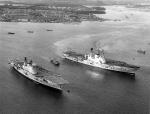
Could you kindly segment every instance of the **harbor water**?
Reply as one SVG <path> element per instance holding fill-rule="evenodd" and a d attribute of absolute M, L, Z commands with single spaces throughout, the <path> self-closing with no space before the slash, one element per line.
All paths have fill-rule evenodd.
<path fill-rule="evenodd" d="M 150 69 L 150 9 L 129 8 L 122 6 L 106 6 L 106 14 L 98 15 L 99 16 L 110 20 L 108 21 L 100 22 L 96 22 L 68 23 L 30 23 L 0 22 L 0 113 L 17 114 L 15 113 L 50 114 L 116 114 L 149 114 Z M 134 78 L 128 75 L 110 71 L 104 70 L 83 65 L 62 59 L 62 53 L 68 49 L 72 49 L 81 53 L 89 53 L 91 47 L 99 47 L 105 49 L 105 56 L 112 59 L 124 61 L 142 67 L 136 73 Z M 37 84 L 24 77 L 8 65 L 8 59 L 21 58 L 26 56 L 34 60 L 33 62 L 37 63 L 47 69 L 62 75 L 63 78 L 69 81 L 69 84 L 63 86 L 63 92 L 59 93 L 50 88 L 45 87 Z M 59 67 L 54 66 L 50 61 L 51 58 L 56 58 L 61 62 Z M 138 53 L 136 50 L 144 50 L 146 54 Z M 12 32 L 16 34 L 8 34 L 8 32 Z M 54 31 L 47 31 L 48 28 Z M 29 31 L 34 31 L 31 33 L 27 32 Z"/>

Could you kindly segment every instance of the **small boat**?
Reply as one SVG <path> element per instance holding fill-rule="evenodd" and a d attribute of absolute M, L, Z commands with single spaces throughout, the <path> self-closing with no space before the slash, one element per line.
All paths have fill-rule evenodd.
<path fill-rule="evenodd" d="M 32 31 L 28 31 L 28 33 L 35 33 Z"/>
<path fill-rule="evenodd" d="M 53 31 L 54 30 L 48 29 L 45 30 L 49 31 Z"/>
<path fill-rule="evenodd" d="M 146 52 L 147 51 L 140 49 L 136 51 L 140 54 L 144 54 L 145 56 Z"/>
<path fill-rule="evenodd" d="M 8 32 L 8 34 L 16 34 L 13 32 Z"/>
<path fill-rule="evenodd" d="M 69 83 L 68 82 L 68 81 L 63 79 L 59 74 L 53 73 L 53 72 L 46 69 L 32 62 L 32 59 L 29 63 L 27 60 L 27 56 L 26 58 L 25 56 L 24 61 L 19 60 L 15 59 L 14 60 L 10 60 L 9 64 L 17 71 L 24 76 L 33 81 L 37 83 L 37 84 L 41 84 L 45 86 L 47 86 L 53 88 L 57 90 L 62 90 L 61 85 Z"/>
<path fill-rule="evenodd" d="M 53 59 L 49 61 L 56 66 L 59 66 L 60 64 L 60 62 L 55 59 Z"/>

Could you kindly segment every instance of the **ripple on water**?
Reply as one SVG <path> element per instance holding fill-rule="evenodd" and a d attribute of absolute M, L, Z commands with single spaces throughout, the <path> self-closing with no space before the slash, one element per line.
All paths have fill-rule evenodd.
<path fill-rule="evenodd" d="M 95 71 L 87 70 L 86 73 L 88 75 L 93 79 L 98 80 L 102 80 L 104 77 L 105 76 Z"/>

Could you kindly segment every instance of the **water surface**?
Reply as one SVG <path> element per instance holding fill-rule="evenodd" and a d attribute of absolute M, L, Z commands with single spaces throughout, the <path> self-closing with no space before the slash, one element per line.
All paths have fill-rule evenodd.
<path fill-rule="evenodd" d="M 132 114 L 148 114 L 149 104 L 149 99 L 150 63 L 150 29 L 149 12 L 137 9 L 131 8 L 130 9 L 122 6 L 107 6 L 107 15 L 100 15 L 108 19 L 117 20 L 121 21 L 91 22 L 83 22 L 80 24 L 58 24 L 36 23 L 7 23 L 1 22 L 0 25 L 0 112 L 7 113 L 44 113 L 61 114 L 63 113 L 68 114 L 72 113 L 77 114 L 81 113 L 92 114 L 106 113 L 107 114 L 125 113 Z M 91 47 L 100 47 L 104 49 L 106 57 L 118 60 L 122 60 L 132 64 L 139 65 L 141 68 L 136 74 L 134 79 L 125 74 L 118 73 L 85 66 L 62 59 L 62 52 L 69 48 L 71 48 L 78 52 L 84 53 L 88 53 Z M 8 58 L 20 58 L 25 56 L 29 57 L 39 64 L 57 73 L 61 74 L 64 79 L 68 80 L 70 84 L 63 86 L 64 90 L 62 94 L 56 92 L 51 89 L 36 84 L 22 76 L 8 66 Z M 55 57 L 59 59 L 61 63 L 60 67 L 56 67 L 49 63 L 49 58 L 52 58 Z M 147 50 L 145 55 L 137 53 L 138 48 L 139 49 Z M 15 32 L 15 35 L 8 35 L 7 32 Z M 46 31 L 46 29 L 51 29 L 54 31 Z M 28 33 L 29 30 L 35 33 Z M 66 91 L 70 89 L 70 93 Z"/>

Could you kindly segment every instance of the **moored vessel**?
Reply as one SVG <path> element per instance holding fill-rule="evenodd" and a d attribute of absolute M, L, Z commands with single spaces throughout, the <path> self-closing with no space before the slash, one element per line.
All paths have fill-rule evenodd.
<path fill-rule="evenodd" d="M 26 56 L 24 59 L 24 61 L 18 60 L 16 59 L 12 60 L 11 59 L 9 63 L 13 68 L 24 76 L 39 84 L 40 84 L 53 88 L 58 90 L 62 90 L 61 85 L 69 83 L 68 82 L 68 81 L 63 79 L 59 74 L 53 73 L 53 72 L 46 69 L 38 65 L 37 65 L 30 60 L 30 61 L 29 63 Z"/>
<path fill-rule="evenodd" d="M 8 32 L 8 34 L 12 34 L 12 35 L 16 33 L 12 32 Z"/>
<path fill-rule="evenodd" d="M 56 66 L 59 66 L 60 64 L 60 62 L 54 58 L 49 61 Z"/>
<path fill-rule="evenodd" d="M 91 53 L 87 54 L 81 54 L 74 51 L 69 50 L 64 52 L 63 55 L 64 58 L 72 61 L 80 63 L 91 66 L 96 67 L 103 69 L 114 71 L 125 73 L 131 74 L 134 75 L 136 70 L 137 71 L 140 67 L 138 66 L 132 65 L 125 62 L 113 60 L 107 58 L 106 59 L 104 55 L 104 51 L 103 49 L 99 49 L 93 50 L 95 49 L 91 48 Z"/>

